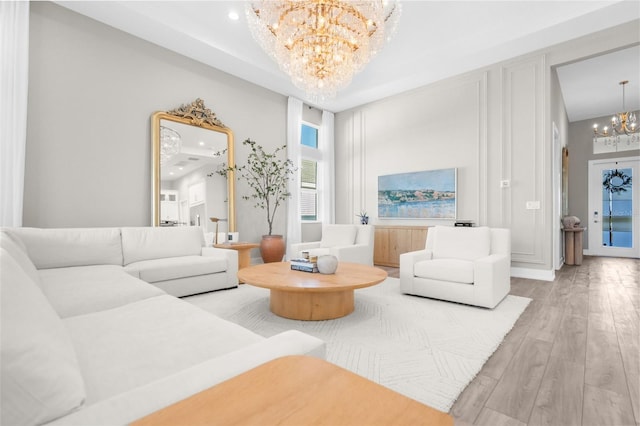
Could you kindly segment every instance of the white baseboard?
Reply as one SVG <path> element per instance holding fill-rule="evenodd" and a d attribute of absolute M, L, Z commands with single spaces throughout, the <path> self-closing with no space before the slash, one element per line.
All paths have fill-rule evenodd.
<path fill-rule="evenodd" d="M 511 267 L 510 272 L 512 277 L 524 278 L 531 279 L 549 281 L 553 281 L 555 278 L 555 270 L 544 270 L 525 268 L 515 267 Z"/>

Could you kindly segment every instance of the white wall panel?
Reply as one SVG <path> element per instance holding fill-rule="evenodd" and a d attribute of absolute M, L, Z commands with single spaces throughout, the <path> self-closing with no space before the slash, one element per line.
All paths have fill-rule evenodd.
<path fill-rule="evenodd" d="M 486 73 L 478 72 L 471 76 L 455 79 L 443 85 L 431 86 L 337 115 L 337 128 L 336 171 L 337 182 L 343 182 L 337 187 L 339 212 L 336 219 L 341 222 L 352 222 L 360 208 L 366 209 L 373 223 L 386 224 L 409 224 L 413 225 L 449 223 L 453 221 L 425 220 L 378 219 L 377 214 L 377 176 L 398 173 L 458 167 L 458 218 L 472 220 L 477 223 L 485 223 L 487 213 L 486 192 L 487 144 L 486 129 Z"/>
<path fill-rule="evenodd" d="M 543 187 L 545 166 L 544 161 L 544 83 L 543 58 L 539 57 L 506 65 L 501 68 L 503 101 L 503 135 L 504 153 L 503 176 L 510 180 L 510 188 L 502 193 L 505 198 L 503 203 L 505 224 L 512 230 L 512 258 L 513 262 L 542 263 L 544 259 L 543 252 L 544 230 L 545 192 Z M 527 207 L 527 203 L 537 203 L 538 207 L 533 209 Z"/>

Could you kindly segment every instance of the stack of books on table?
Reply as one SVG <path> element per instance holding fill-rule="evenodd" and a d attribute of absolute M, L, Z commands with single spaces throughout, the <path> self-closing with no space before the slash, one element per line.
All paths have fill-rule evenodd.
<path fill-rule="evenodd" d="M 291 269 L 305 272 L 309 272 L 314 273 L 319 272 L 317 266 L 317 261 L 316 263 L 317 257 L 314 261 L 302 258 L 296 258 L 291 260 Z"/>

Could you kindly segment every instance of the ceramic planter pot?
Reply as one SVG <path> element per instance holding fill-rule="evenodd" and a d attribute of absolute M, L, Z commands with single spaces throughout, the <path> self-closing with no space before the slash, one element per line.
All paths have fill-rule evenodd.
<path fill-rule="evenodd" d="M 283 259 L 286 249 L 285 243 L 284 239 L 282 235 L 263 235 L 260 245 L 260 250 L 262 259 L 264 263 L 281 262 Z"/>

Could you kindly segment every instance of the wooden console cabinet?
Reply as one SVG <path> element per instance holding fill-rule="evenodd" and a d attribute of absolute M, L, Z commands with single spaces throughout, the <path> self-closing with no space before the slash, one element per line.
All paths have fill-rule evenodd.
<path fill-rule="evenodd" d="M 399 267 L 399 256 L 403 253 L 424 249 L 425 245 L 428 227 L 426 226 L 389 226 L 375 225 L 375 231 L 374 254 L 374 264 L 384 266 Z"/>

